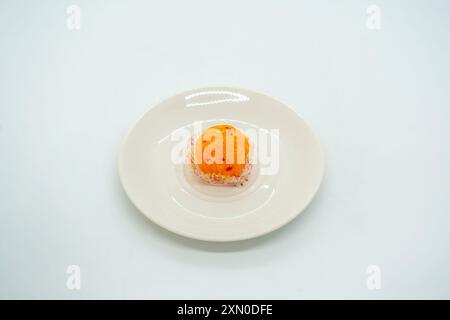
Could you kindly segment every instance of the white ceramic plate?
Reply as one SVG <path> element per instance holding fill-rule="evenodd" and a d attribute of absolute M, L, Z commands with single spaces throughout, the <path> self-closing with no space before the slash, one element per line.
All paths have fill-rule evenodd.
<path fill-rule="evenodd" d="M 253 238 L 273 231 L 289 222 L 305 209 L 319 188 L 324 170 L 324 156 L 322 147 L 314 133 L 302 119 L 289 107 L 267 96 L 247 90 L 232 88 L 203 88 L 179 94 L 164 101 L 144 114 L 127 136 L 120 151 L 119 162 L 119 173 L 124 188 L 129 198 L 140 211 L 155 223 L 175 233 L 192 238 L 211 241 L 232 241 Z M 255 164 L 247 184 L 238 187 L 206 185 L 192 173 L 190 166 L 182 162 L 187 139 L 199 129 L 203 130 L 210 126 L 221 123 L 232 124 L 249 134 L 250 140 L 255 147 L 254 154 Z"/>

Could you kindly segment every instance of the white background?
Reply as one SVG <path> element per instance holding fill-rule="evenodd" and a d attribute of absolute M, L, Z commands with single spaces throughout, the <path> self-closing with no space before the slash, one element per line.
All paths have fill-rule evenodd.
<path fill-rule="evenodd" d="M 446 1 L 103 1 L 0 1 L 0 298 L 370 298 L 450 298 L 450 128 L 450 3 Z M 178 92 L 199 87 L 221 85 L 246 88 L 265 93 L 294 107 L 319 135 L 326 151 L 326 172 L 322 187 L 310 207 L 288 226 L 261 238 L 238 243 L 216 244 L 185 239 L 156 227 L 134 208 L 121 189 L 116 168 L 120 143 L 133 124 L 149 107 Z M 81 291 L 66 289 L 66 267 L 72 264 L 80 265 L 82 274 Z M 70 30 L 66 27 L 66 8 L 73 3 L 81 7 L 81 30 Z M 366 289 L 366 269 L 370 264 L 381 267 L 381 290 Z M 366 8 L 373 3 L 381 8 L 381 30 L 368 30 Z"/>

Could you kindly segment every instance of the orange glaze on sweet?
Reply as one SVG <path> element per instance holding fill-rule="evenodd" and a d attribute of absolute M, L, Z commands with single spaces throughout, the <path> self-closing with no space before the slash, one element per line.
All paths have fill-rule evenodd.
<path fill-rule="evenodd" d="M 208 174 L 218 174 L 229 177 L 234 176 L 240 176 L 244 168 L 249 156 L 249 144 L 248 137 L 235 127 L 230 125 L 215 125 L 205 130 L 195 143 L 195 149 L 194 160 L 202 172 Z M 229 145 L 227 154 L 227 142 Z M 222 155 L 220 155 L 220 149 L 222 149 Z M 201 158 L 201 162 L 196 160 Z"/>

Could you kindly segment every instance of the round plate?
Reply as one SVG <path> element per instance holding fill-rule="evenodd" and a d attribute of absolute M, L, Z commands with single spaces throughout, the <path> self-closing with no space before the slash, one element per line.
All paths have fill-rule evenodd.
<path fill-rule="evenodd" d="M 273 231 L 289 222 L 305 209 L 319 188 L 324 170 L 324 154 L 320 142 L 305 122 L 289 107 L 267 96 L 247 90 L 232 88 L 203 88 L 179 94 L 164 101 L 144 114 L 127 136 L 121 149 L 119 159 L 119 171 L 122 184 L 129 198 L 140 211 L 155 223 L 175 233 L 192 238 L 211 241 L 232 241 L 253 238 Z M 241 187 L 206 185 L 193 173 L 186 156 L 190 137 L 215 124 L 231 124 L 246 133 L 253 147 L 252 156 L 253 168 L 248 182 Z"/>

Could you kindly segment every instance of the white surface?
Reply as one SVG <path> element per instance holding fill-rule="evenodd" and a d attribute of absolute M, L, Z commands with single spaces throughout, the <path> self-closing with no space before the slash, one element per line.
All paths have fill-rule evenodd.
<path fill-rule="evenodd" d="M 73 2 L 47 1 L 1 1 L 0 9 L 0 297 L 18 298 L 450 298 L 450 209 L 448 193 L 450 186 L 449 71 L 450 42 L 449 1 L 378 1 L 382 14 L 382 29 L 377 31 L 366 28 L 366 7 L 374 2 L 356 1 L 286 1 L 282 3 L 254 1 L 230 1 L 219 5 L 209 1 L 148 2 L 144 1 L 75 1 L 82 9 L 82 30 L 70 32 L 66 27 L 66 6 Z M 289 225 L 265 237 L 246 242 L 217 245 L 180 238 L 158 228 L 136 210 L 122 191 L 117 172 L 117 157 L 121 140 L 146 108 L 178 92 L 192 88 L 218 85 L 243 87 L 263 92 L 294 107 L 318 134 L 326 153 L 326 174 L 319 193 L 307 210 Z M 66 289 L 66 267 L 72 263 L 81 266 L 82 286 L 80 292 Z M 366 267 L 373 264 L 382 268 L 382 289 L 370 291 L 366 287 Z"/>
<path fill-rule="evenodd" d="M 240 88 L 215 87 L 196 89 L 178 94 L 165 100 L 145 113 L 128 134 L 121 148 L 119 158 L 119 173 L 121 182 L 129 198 L 142 213 L 158 225 L 183 236 L 200 240 L 225 242 L 250 239 L 272 232 L 291 221 L 306 208 L 316 193 L 323 178 L 324 166 L 324 151 L 314 132 L 292 109 L 268 96 Z M 194 175 L 191 164 L 186 162 L 191 137 L 197 137 L 203 131 L 216 124 L 229 124 L 245 132 L 254 147 L 253 168 L 247 183 L 237 187 L 207 185 Z M 224 101 L 232 95 L 246 98 L 239 101 Z M 186 98 L 198 95 L 202 97 L 191 99 Z"/>

